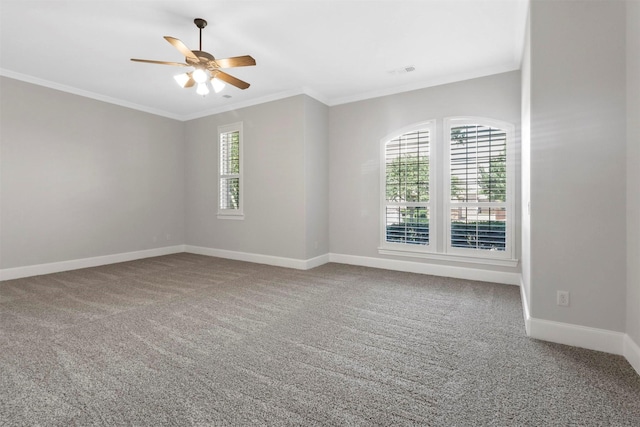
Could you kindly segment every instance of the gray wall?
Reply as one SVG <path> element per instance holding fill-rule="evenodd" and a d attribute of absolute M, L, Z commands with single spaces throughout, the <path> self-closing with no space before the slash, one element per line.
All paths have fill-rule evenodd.
<path fill-rule="evenodd" d="M 520 72 L 510 72 L 501 74 L 357 102 L 332 107 L 330 111 L 330 239 L 331 253 L 382 258 L 394 258 L 378 254 L 380 239 L 380 215 L 379 182 L 380 139 L 399 129 L 412 124 L 436 118 L 441 125 L 443 118 L 450 116 L 478 116 L 501 120 L 515 124 L 517 134 L 519 134 L 520 113 Z M 518 255 L 520 228 L 516 223 L 516 258 Z M 484 267 L 495 270 L 516 271 L 508 268 Z M 518 199 L 516 207 L 518 218 L 520 208 Z M 433 264 L 443 263 L 429 260 Z M 516 176 L 520 173 L 518 164 Z M 516 189 L 521 185 L 518 179 Z"/>
<path fill-rule="evenodd" d="M 305 215 L 306 247 L 305 260 L 329 253 L 329 142 L 328 138 L 329 126 L 329 107 L 305 95 L 304 100 L 305 115 L 304 132 L 305 151 L 304 156 L 305 202 Z"/>
<path fill-rule="evenodd" d="M 531 60 L 530 76 L 531 94 L 530 117 L 531 122 L 530 173 L 531 205 L 531 317 L 617 331 L 625 331 L 626 256 L 625 93 L 625 2 L 555 2 L 534 0 L 531 4 Z M 570 291 L 571 295 L 570 307 L 560 307 L 555 304 L 558 289 Z"/>
<path fill-rule="evenodd" d="M 327 229 L 320 219 L 327 216 L 320 211 L 326 197 L 326 187 L 321 169 L 326 157 L 326 139 L 322 128 L 325 121 L 326 109 L 302 95 L 186 122 L 186 161 L 188 166 L 186 176 L 186 202 L 187 245 L 304 260 L 327 246 Z M 217 219 L 217 126 L 243 121 L 244 141 L 244 220 Z M 310 166 L 316 155 L 320 163 L 305 172 L 305 166 Z M 317 199 L 308 191 L 318 191 Z"/>
<path fill-rule="evenodd" d="M 2 208 L 0 222 L 0 269 L 116 254 L 184 243 L 184 176 L 183 123 L 165 118 L 2 77 L 1 84 L 0 192 Z"/>
<path fill-rule="evenodd" d="M 636 344 L 640 346 L 640 1 L 627 1 L 627 8 L 627 228 L 627 303 L 626 332 L 634 340 Z"/>
<path fill-rule="evenodd" d="M 530 186 L 531 166 L 530 162 L 531 142 L 530 134 L 531 120 L 530 103 L 531 105 L 531 50 L 530 46 L 531 34 L 531 29 L 530 20 L 528 17 L 526 26 L 525 39 L 521 69 L 521 82 L 522 86 L 521 103 L 521 207 L 521 260 L 522 282 L 523 291 L 526 296 L 526 303 L 530 305 L 531 297 L 531 255 L 530 251 L 531 241 L 531 219 L 529 209 L 530 195 L 531 191 Z"/>

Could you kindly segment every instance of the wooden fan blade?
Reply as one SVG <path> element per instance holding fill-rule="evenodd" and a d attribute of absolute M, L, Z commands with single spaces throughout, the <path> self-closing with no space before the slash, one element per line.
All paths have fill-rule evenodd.
<path fill-rule="evenodd" d="M 195 80 L 190 76 L 190 77 L 186 84 L 185 83 L 184 88 L 189 88 L 194 86 L 195 84 Z"/>
<path fill-rule="evenodd" d="M 164 36 L 165 39 L 177 49 L 187 58 L 191 59 L 195 63 L 199 63 L 200 61 L 198 58 L 183 42 L 176 38 L 169 36 Z"/>
<path fill-rule="evenodd" d="M 246 56 L 241 56 L 229 58 L 221 59 L 215 59 L 215 62 L 218 66 L 218 68 L 227 68 L 247 66 L 252 66 L 256 65 L 255 59 L 248 55 L 244 55 Z"/>
<path fill-rule="evenodd" d="M 250 84 L 221 71 L 218 71 L 214 76 L 214 77 L 224 81 L 225 82 L 244 90 L 250 86 Z"/>
<path fill-rule="evenodd" d="M 165 65 L 178 66 L 189 66 L 189 64 L 183 63 L 172 62 L 162 61 L 151 60 L 139 59 L 131 58 L 131 61 L 138 62 L 148 63 Z"/>

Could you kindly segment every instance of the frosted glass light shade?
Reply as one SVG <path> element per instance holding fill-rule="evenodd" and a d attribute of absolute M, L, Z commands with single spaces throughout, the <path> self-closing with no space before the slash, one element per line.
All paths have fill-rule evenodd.
<path fill-rule="evenodd" d="M 196 83 L 200 84 L 204 83 L 209 79 L 209 75 L 208 74 L 205 70 L 199 68 L 194 71 L 192 76 Z"/>
<path fill-rule="evenodd" d="M 224 89 L 225 85 L 226 87 L 225 83 L 220 80 L 216 78 L 213 78 L 211 81 L 212 86 L 215 93 L 217 93 Z"/>
<path fill-rule="evenodd" d="M 174 76 L 174 78 L 179 85 L 184 88 L 188 81 L 189 81 L 190 77 L 188 73 L 185 73 L 181 74 Z"/>
<path fill-rule="evenodd" d="M 204 83 L 199 83 L 197 87 L 196 93 L 203 96 L 207 95 L 210 92 L 206 82 Z"/>

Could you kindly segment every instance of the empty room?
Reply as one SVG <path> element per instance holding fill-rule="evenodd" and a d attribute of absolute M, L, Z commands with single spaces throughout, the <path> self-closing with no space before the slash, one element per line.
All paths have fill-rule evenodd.
<path fill-rule="evenodd" d="M 0 426 L 203 425 L 640 426 L 640 0 L 228 0 L 214 1 L 0 0 Z"/>

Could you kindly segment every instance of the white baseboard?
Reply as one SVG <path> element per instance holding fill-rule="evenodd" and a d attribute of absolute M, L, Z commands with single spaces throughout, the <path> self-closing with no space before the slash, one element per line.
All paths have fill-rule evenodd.
<path fill-rule="evenodd" d="M 186 245 L 185 252 L 236 260 L 296 269 L 305 270 L 319 266 L 329 261 L 329 254 L 322 255 L 311 259 L 305 260 L 250 253 L 203 247 Z"/>
<path fill-rule="evenodd" d="M 577 325 L 534 318 L 530 318 L 530 331 L 529 336 L 532 338 L 578 347 L 610 353 L 619 355 L 623 355 L 623 345 L 625 333 Z"/>
<path fill-rule="evenodd" d="M 524 285 L 521 280 L 521 294 L 526 334 L 531 338 L 605 352 L 619 355 L 623 354 L 624 333 L 589 327 L 547 320 L 530 317 L 528 300 L 524 289 Z"/>
<path fill-rule="evenodd" d="M 524 283 L 521 275 L 520 280 L 520 289 L 523 312 L 524 322 L 526 335 L 529 336 L 531 335 L 531 319 L 529 311 L 529 306 Z"/>
<path fill-rule="evenodd" d="M 5 269 L 0 269 L 0 280 L 8 280 L 91 267 L 152 257 L 184 252 L 303 270 L 310 269 L 331 262 L 408 272 L 515 285 L 520 285 L 526 334 L 532 338 L 600 351 L 624 356 L 640 375 L 640 346 L 624 333 L 534 318 L 530 316 L 528 303 L 520 274 L 459 267 L 428 264 L 405 261 L 331 253 L 304 260 L 186 245 L 176 245 L 167 247 L 58 262 Z"/>
<path fill-rule="evenodd" d="M 330 262 L 330 254 L 328 253 L 306 260 L 306 268 L 304 269 L 311 269 L 325 264 Z"/>
<path fill-rule="evenodd" d="M 54 273 L 116 263 L 158 256 L 184 252 L 184 245 L 173 246 L 130 252 L 107 255 L 73 260 L 34 265 L 4 269 L 0 270 L 0 281 Z"/>
<path fill-rule="evenodd" d="M 399 271 L 448 277 L 513 285 L 519 285 L 520 281 L 520 273 L 503 272 L 480 269 L 431 264 L 419 262 L 397 260 L 331 253 L 329 258 L 331 262 L 385 269 Z"/>
<path fill-rule="evenodd" d="M 640 346 L 632 340 L 628 334 L 625 334 L 623 346 L 623 355 L 640 376 Z"/>

